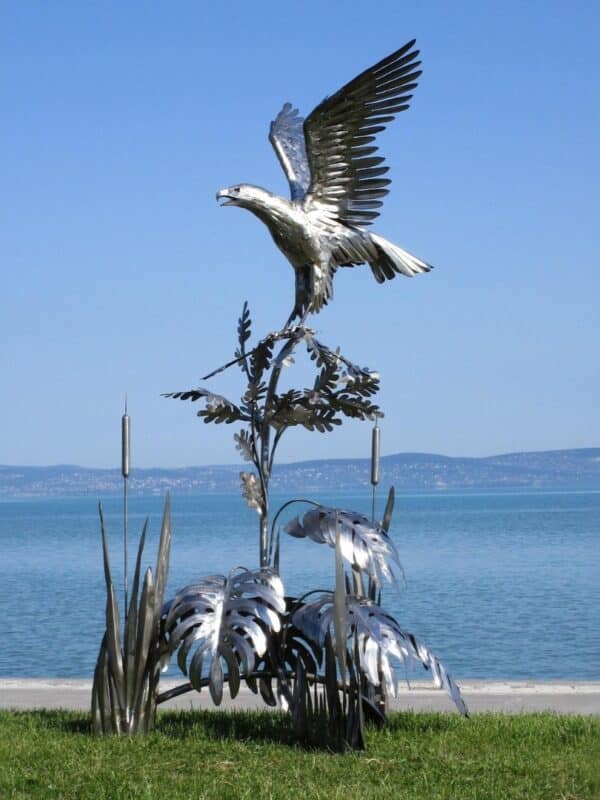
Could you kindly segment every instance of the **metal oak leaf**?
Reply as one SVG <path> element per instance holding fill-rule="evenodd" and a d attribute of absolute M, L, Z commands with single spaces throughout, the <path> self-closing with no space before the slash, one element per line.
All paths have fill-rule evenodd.
<path fill-rule="evenodd" d="M 250 435 L 245 429 L 239 432 L 234 434 L 234 439 L 236 444 L 236 448 L 245 460 L 250 462 L 254 462 L 254 454 Z"/>
<path fill-rule="evenodd" d="M 248 506 L 256 510 L 261 515 L 263 514 L 264 504 L 264 499 L 260 482 L 256 474 L 252 472 L 241 472 L 240 477 L 242 485 L 242 492 Z"/>

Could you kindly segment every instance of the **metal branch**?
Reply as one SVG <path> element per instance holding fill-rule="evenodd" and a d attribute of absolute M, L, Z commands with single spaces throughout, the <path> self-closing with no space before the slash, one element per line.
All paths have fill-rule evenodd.
<path fill-rule="evenodd" d="M 157 695 L 156 700 L 157 705 L 192 691 L 197 691 L 190 681 L 185 683 Z M 253 671 L 248 677 L 251 679 L 258 679 L 262 678 L 277 679 L 282 675 L 276 670 L 265 670 L 263 671 Z M 311 673 L 305 673 L 305 677 L 310 681 L 321 685 L 325 685 L 326 681 L 325 677 Z M 290 670 L 282 670 L 283 674 L 287 680 L 295 680 L 297 675 L 296 671 Z M 337 680 L 336 686 L 337 690 L 347 692 L 352 688 L 349 685 Z M 199 681 L 200 688 L 207 688 L 210 682 L 210 678 L 204 678 Z M 229 675 L 224 675 L 223 681 L 227 683 L 229 679 Z"/>

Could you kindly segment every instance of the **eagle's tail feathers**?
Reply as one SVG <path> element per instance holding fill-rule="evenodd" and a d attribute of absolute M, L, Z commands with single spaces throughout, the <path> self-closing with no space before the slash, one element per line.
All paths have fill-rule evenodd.
<path fill-rule="evenodd" d="M 370 237 L 378 257 L 368 262 L 375 278 L 380 283 L 392 278 L 399 273 L 411 278 L 417 274 L 430 271 L 433 267 L 425 262 L 382 237 L 371 232 Z"/>

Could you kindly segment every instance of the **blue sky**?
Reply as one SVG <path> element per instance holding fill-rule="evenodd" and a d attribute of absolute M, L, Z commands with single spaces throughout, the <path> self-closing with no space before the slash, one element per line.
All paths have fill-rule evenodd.
<path fill-rule="evenodd" d="M 260 335 L 279 326 L 289 313 L 293 273 L 261 224 L 245 211 L 218 208 L 214 193 L 221 187 L 246 180 L 285 194 L 286 182 L 267 140 L 268 123 L 287 99 L 305 112 L 356 74 L 415 36 L 421 49 L 424 72 L 411 106 L 380 139 L 394 182 L 375 230 L 437 266 L 432 274 L 376 285 L 367 267 L 341 271 L 336 277 L 334 304 L 313 320 L 321 339 L 382 374 L 383 452 L 424 451 L 478 456 L 511 450 L 593 446 L 600 444 L 599 161 L 600 10 L 591 2 L 424 3 L 200 3 L 27 2 L 3 4 L 0 21 L 1 125 L 0 304 L 0 463 L 117 465 L 123 394 L 128 391 L 133 422 L 134 464 L 171 466 L 235 461 L 231 428 L 202 425 L 190 405 L 161 399 L 160 392 L 197 386 L 200 376 L 232 354 L 236 320 L 244 300 L 249 301 Z M 353 423 L 327 437 L 295 431 L 281 450 L 283 460 L 367 454 L 369 428 Z M 214 390 L 235 395 L 239 376 L 234 372 L 212 382 Z M 299 364 L 297 381 L 308 378 Z"/>

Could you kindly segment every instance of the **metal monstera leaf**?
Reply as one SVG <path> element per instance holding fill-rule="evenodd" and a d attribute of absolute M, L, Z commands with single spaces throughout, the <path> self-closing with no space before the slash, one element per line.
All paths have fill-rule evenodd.
<path fill-rule="evenodd" d="M 335 549 L 336 539 L 336 530 L 339 530 L 341 555 L 353 567 L 365 572 L 380 585 L 384 579 L 397 585 L 399 576 L 403 579 L 403 574 L 397 551 L 384 526 L 373 521 L 359 513 L 318 505 L 288 523 L 284 529 L 289 535 L 299 538 L 307 537 L 318 543 L 324 543 Z"/>
<path fill-rule="evenodd" d="M 383 685 L 386 692 L 396 696 L 398 682 L 394 680 L 394 672 L 391 659 L 395 658 L 411 671 L 419 664 L 430 672 L 437 687 L 444 688 L 463 715 L 468 716 L 468 711 L 459 688 L 438 659 L 427 647 L 410 633 L 403 630 L 394 618 L 383 610 L 379 605 L 368 599 L 346 595 L 346 618 L 348 638 L 355 636 L 358 643 L 357 650 L 361 670 L 374 686 Z M 301 606 L 293 615 L 293 624 L 311 640 L 323 645 L 327 636 L 335 636 L 335 608 L 333 592 L 324 592 L 315 599 Z"/>
<path fill-rule="evenodd" d="M 283 585 L 276 572 L 268 568 L 252 571 L 240 567 L 227 577 L 220 575 L 206 576 L 178 591 L 175 598 L 163 608 L 164 633 L 172 652 L 178 649 L 178 665 L 198 691 L 207 684 L 215 705 L 221 704 L 225 677 L 222 662 L 226 664 L 230 695 L 235 697 L 239 689 L 241 676 L 250 677 L 257 662 L 266 652 L 270 636 L 281 628 L 280 615 L 285 612 Z"/>

